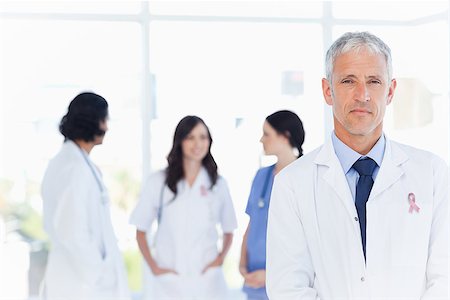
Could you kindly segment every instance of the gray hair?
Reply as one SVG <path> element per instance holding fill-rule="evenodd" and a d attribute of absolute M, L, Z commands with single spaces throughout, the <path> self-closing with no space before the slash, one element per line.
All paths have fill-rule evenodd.
<path fill-rule="evenodd" d="M 332 80 L 332 74 L 336 58 L 340 55 L 352 51 L 359 51 L 362 49 L 366 49 L 374 54 L 380 54 L 384 55 L 386 61 L 388 76 L 388 80 L 391 81 L 393 75 L 392 66 L 392 61 L 390 48 L 378 37 L 368 32 L 347 32 L 334 42 L 328 50 L 326 54 L 325 66 L 326 70 L 326 78 L 331 84 Z"/>

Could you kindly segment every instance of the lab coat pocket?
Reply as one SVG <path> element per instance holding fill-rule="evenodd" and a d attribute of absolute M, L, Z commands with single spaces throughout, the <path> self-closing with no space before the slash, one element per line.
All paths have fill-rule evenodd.
<path fill-rule="evenodd" d="M 203 277 L 208 277 L 212 276 L 211 274 L 219 273 L 220 272 L 221 274 L 222 270 L 222 267 L 220 266 L 213 266 L 215 267 L 211 267 L 207 269 L 205 273 L 202 274 Z"/>
<path fill-rule="evenodd" d="M 180 276 L 176 274 L 172 273 L 167 273 L 157 276 L 153 275 L 156 282 L 155 289 L 155 299 L 168 298 L 166 297 L 173 298 L 180 297 L 183 293 L 183 289 L 181 283 Z"/>
<path fill-rule="evenodd" d="M 430 202 L 422 201 L 417 203 L 420 207 L 420 211 L 409 211 L 408 205 L 401 205 L 401 213 L 398 213 L 395 221 L 392 225 L 392 229 L 395 239 L 393 242 L 396 246 L 392 248 L 392 257 L 393 255 L 392 265 L 398 267 L 405 267 L 410 268 L 425 267 L 428 255 L 429 238 L 430 234 L 432 215 L 432 208 Z"/>
<path fill-rule="evenodd" d="M 221 265 L 216 267 L 211 267 L 201 276 L 200 281 L 200 285 L 204 288 L 200 291 L 202 292 L 201 297 L 205 297 L 207 299 L 220 299 L 227 295 L 227 287 L 224 276 L 223 271 Z"/>
<path fill-rule="evenodd" d="M 178 275 L 171 272 L 167 272 L 169 273 L 165 273 L 160 275 L 154 275 L 156 279 L 160 280 L 161 281 L 170 281 L 180 276 L 178 276 Z"/>

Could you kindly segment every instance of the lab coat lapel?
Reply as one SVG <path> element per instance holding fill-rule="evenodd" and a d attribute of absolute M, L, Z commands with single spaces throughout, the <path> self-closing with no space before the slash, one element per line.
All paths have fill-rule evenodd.
<path fill-rule="evenodd" d="M 202 166 L 192 186 L 192 190 L 198 191 L 199 190 L 208 190 L 210 187 L 209 177 L 207 172 L 205 168 Z"/>
<path fill-rule="evenodd" d="M 324 145 L 319 152 L 314 161 L 317 165 L 318 170 L 322 167 L 328 167 L 323 173 L 322 178 L 330 187 L 335 193 L 342 203 L 342 204 L 346 209 L 350 216 L 354 216 L 356 213 L 356 211 L 350 189 L 341 165 L 335 153 L 333 148 L 331 139 L 329 139 Z M 319 172 L 319 176 L 321 176 L 320 171 Z"/>
<path fill-rule="evenodd" d="M 403 151 L 395 144 L 392 144 L 386 137 L 386 147 L 384 157 L 377 176 L 375 180 L 374 185 L 369 197 L 368 201 L 370 201 L 378 195 L 397 182 L 404 173 L 404 171 L 401 166 L 404 162 L 408 160 L 407 154 Z"/>

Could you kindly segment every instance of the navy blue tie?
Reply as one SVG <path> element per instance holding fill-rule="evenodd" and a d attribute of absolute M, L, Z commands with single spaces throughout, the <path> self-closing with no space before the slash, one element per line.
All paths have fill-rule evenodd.
<path fill-rule="evenodd" d="M 356 192 L 355 203 L 359 220 L 362 240 L 362 245 L 365 258 L 366 256 L 366 203 L 368 199 L 374 182 L 372 176 L 373 172 L 377 166 L 376 162 L 369 158 L 368 158 L 358 160 L 353 164 L 353 168 L 359 173 L 359 179 L 356 188 Z"/>

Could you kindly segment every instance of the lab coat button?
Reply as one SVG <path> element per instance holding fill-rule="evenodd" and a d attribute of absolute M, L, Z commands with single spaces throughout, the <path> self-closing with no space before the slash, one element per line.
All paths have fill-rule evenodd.
<path fill-rule="evenodd" d="M 357 221 L 358 221 L 358 217 L 355 217 L 354 220 Z"/>
<path fill-rule="evenodd" d="M 365 281 L 365 277 L 361 277 L 360 281 L 361 279 L 361 282 L 363 282 Z"/>

